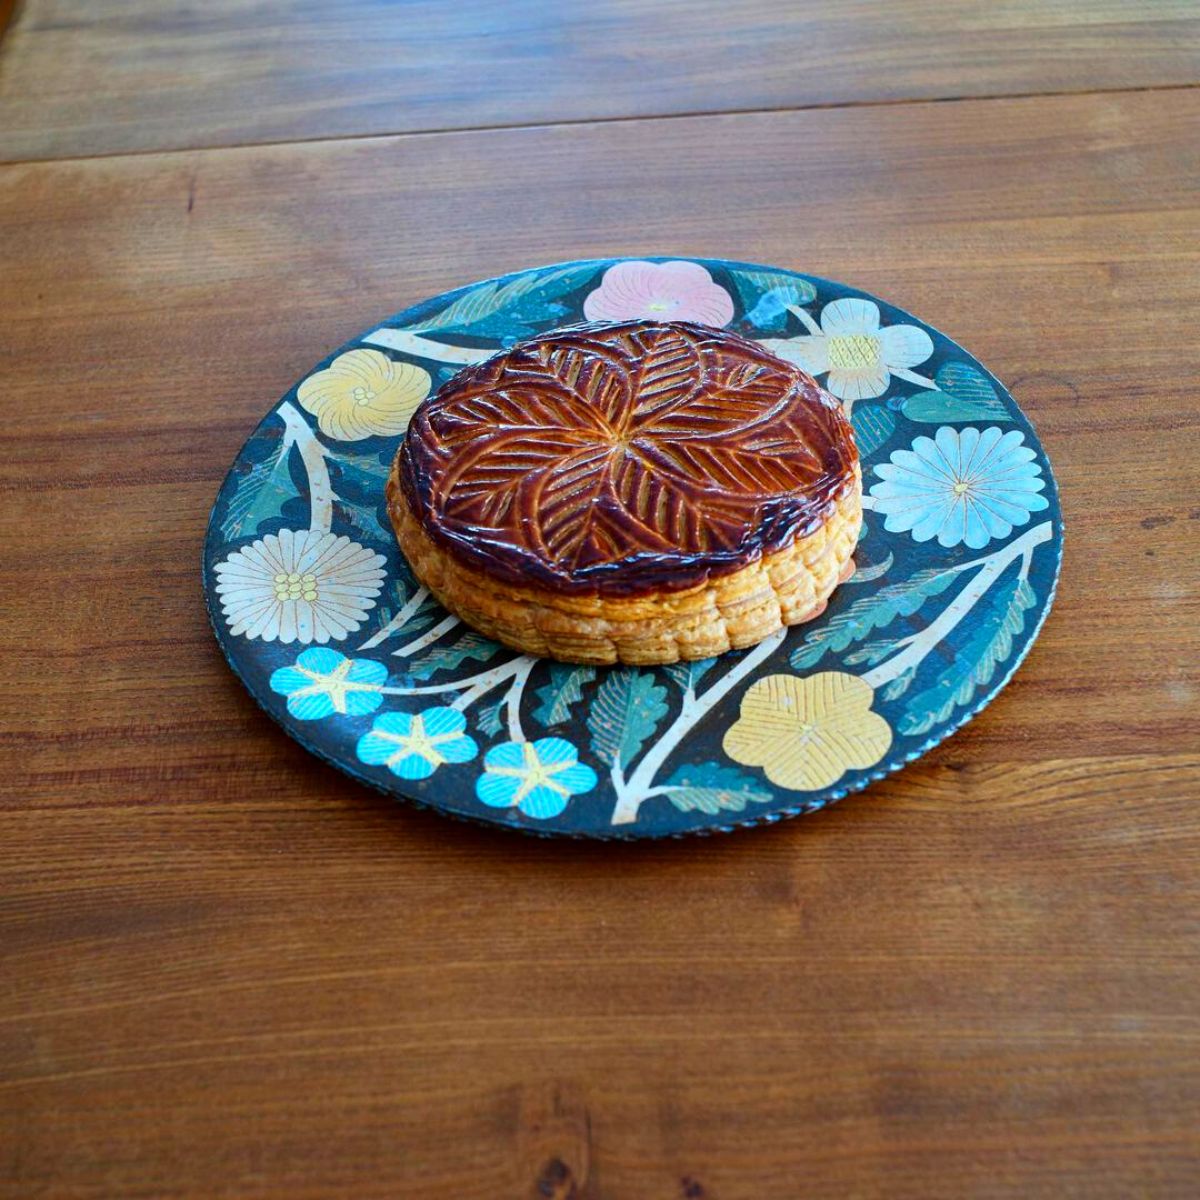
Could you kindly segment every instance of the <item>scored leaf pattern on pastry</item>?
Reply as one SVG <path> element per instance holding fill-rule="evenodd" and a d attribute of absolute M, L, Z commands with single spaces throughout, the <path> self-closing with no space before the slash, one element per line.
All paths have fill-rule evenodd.
<path fill-rule="evenodd" d="M 558 585 L 594 586 L 610 564 L 636 557 L 645 569 L 668 569 L 676 587 L 689 567 L 696 572 L 789 542 L 839 494 L 853 469 L 855 453 L 844 415 L 805 376 L 748 341 L 699 326 L 626 324 L 595 330 L 569 330 L 507 352 L 463 373 L 414 420 L 405 449 L 405 494 L 416 499 L 429 534 L 490 570 L 528 581 L 528 572 Z"/>

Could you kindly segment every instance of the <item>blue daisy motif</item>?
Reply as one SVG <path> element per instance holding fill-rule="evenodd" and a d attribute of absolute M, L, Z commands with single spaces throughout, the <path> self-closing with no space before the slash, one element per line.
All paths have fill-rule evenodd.
<path fill-rule="evenodd" d="M 464 734 L 466 719 L 460 711 L 449 707 L 440 706 L 427 709 L 419 714 L 392 712 L 382 714 L 374 720 L 371 730 L 359 739 L 356 752 L 360 761 L 369 765 L 384 766 L 394 775 L 407 780 L 428 779 L 443 763 L 464 763 L 476 757 L 479 749 L 474 739 Z"/>
<path fill-rule="evenodd" d="M 379 708 L 383 700 L 381 690 L 388 677 L 387 667 L 382 664 L 368 659 L 352 659 L 330 648 L 316 647 L 303 651 L 292 666 L 280 667 L 272 675 L 268 684 L 275 693 L 286 696 L 289 714 L 300 720 L 317 720 L 333 714 L 357 716 L 368 714 Z"/>
<path fill-rule="evenodd" d="M 479 800 L 490 807 L 499 808 L 517 807 L 526 816 L 537 819 L 547 819 L 558 815 L 565 809 L 571 796 L 587 792 L 597 784 L 597 776 L 591 768 L 578 762 L 577 749 L 563 738 L 549 737 L 532 742 L 504 742 L 490 749 L 484 759 L 485 773 L 476 781 L 476 793 Z"/>
<path fill-rule="evenodd" d="M 873 468 L 882 480 L 870 488 L 875 510 L 885 516 L 884 528 L 890 532 L 909 532 L 917 543 L 935 539 L 945 548 L 965 543 L 968 548 L 980 549 L 993 539 L 1007 537 L 1016 526 L 1027 524 L 1032 513 L 1048 509 L 1048 500 L 1040 494 L 1046 485 L 1033 448 L 1024 445 L 1024 434 L 1018 430 L 1002 431 L 999 427 L 954 429 L 943 425 L 933 438 L 919 436 L 908 450 L 893 451 L 889 461 Z"/>

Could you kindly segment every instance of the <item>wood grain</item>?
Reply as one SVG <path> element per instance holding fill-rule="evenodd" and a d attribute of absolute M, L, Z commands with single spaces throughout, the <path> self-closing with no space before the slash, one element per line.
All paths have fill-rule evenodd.
<path fill-rule="evenodd" d="M 539 0 L 407 0 L 211 0 L 201 5 L 174 0 L 27 0 L 0 51 L 0 161 L 427 130 L 899 100 L 1161 86 L 1200 83 L 1200 15 L 1193 0 L 1012 0 L 982 5 L 973 0 L 809 0 L 784 4 L 753 0 L 594 0 L 582 5 Z"/>
<path fill-rule="evenodd" d="M 0 37 L 2 39 L 15 12 L 17 0 L 0 0 Z"/>
<path fill-rule="evenodd" d="M 5 580 L 0 809 L 0 1189 L 17 1196 L 309 1196 L 747 1200 L 768 1196 L 1191 1198 L 1200 1179 L 1200 759 L 1197 432 L 1200 91 L 1174 91 L 710 117 L 11 165 L 0 172 L 0 221 L 7 257 L 0 338 L 8 419 L 0 465 L 0 579 Z M 1060 478 L 1069 536 L 1056 611 L 1018 677 L 986 714 L 920 764 L 821 815 L 734 837 L 634 846 L 545 843 L 486 832 L 392 805 L 314 762 L 263 717 L 226 670 L 203 616 L 198 566 L 207 512 L 231 457 L 266 407 L 329 347 L 417 298 L 494 272 L 593 253 L 706 254 L 765 261 L 845 279 L 910 309 L 959 339 L 1008 382 L 1036 422 Z"/>

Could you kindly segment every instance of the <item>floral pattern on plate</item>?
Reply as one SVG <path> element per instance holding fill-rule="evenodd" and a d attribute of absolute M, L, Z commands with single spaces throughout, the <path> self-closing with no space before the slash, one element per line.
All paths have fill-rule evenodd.
<path fill-rule="evenodd" d="M 764 343 L 770 350 L 815 376 L 826 376 L 825 385 L 833 395 L 845 401 L 875 398 L 886 392 L 894 375 L 924 383 L 924 377 L 914 375 L 910 369 L 928 360 L 933 352 L 933 341 L 923 328 L 909 324 L 897 324 L 881 327 L 880 309 L 870 300 L 847 298 L 831 301 L 821 312 L 819 325 L 800 307 L 791 308 L 809 330 L 809 334 L 788 339 L 765 339 Z"/>
<path fill-rule="evenodd" d="M 462 713 L 450 707 L 436 706 L 417 714 L 391 712 L 380 715 L 357 743 L 357 755 L 360 761 L 371 766 L 383 766 L 395 776 L 408 780 L 428 779 L 443 764 L 468 762 L 476 757 L 479 749 L 474 739 L 464 733 L 466 720 Z"/>
<path fill-rule="evenodd" d="M 600 286 L 586 297 L 583 304 L 583 315 L 589 321 L 616 321 L 632 319 L 645 319 L 663 321 L 693 321 L 717 327 L 725 326 L 735 314 L 730 293 L 714 282 L 707 269 L 695 262 L 673 261 L 659 264 L 643 261 L 626 261 L 615 264 L 604 273 Z"/>
<path fill-rule="evenodd" d="M 483 282 L 417 306 L 344 346 L 285 395 L 246 445 L 217 498 L 205 551 L 205 580 L 214 627 L 230 662 L 259 701 L 299 740 L 361 781 L 452 813 L 528 831 L 595 836 L 660 836 L 770 821 L 822 807 L 918 756 L 980 710 L 1012 674 L 1049 610 L 1060 561 L 1060 516 L 1052 472 L 1029 423 L 995 380 L 955 344 L 907 315 L 841 285 L 775 268 L 711 260 L 637 259 L 568 263 Z M 838 589 L 822 617 L 720 659 L 648 669 L 577 666 L 520 656 L 459 623 L 414 579 L 391 534 L 382 499 L 388 471 L 413 409 L 435 385 L 519 337 L 584 320 L 631 316 L 725 324 L 819 375 L 850 413 L 863 462 L 865 524 L 854 576 Z"/>
<path fill-rule="evenodd" d="M 910 449 L 893 451 L 889 462 L 876 465 L 873 472 L 883 480 L 869 488 L 877 511 L 885 516 L 884 529 L 889 532 L 908 532 L 919 543 L 936 537 L 940 546 L 949 548 L 962 544 L 980 550 L 993 539 L 1009 537 L 1015 527 L 1027 524 L 1033 512 L 1045 511 L 1049 503 L 1041 493 L 1046 485 L 1034 450 L 1025 444 L 1021 430 L 1004 431 L 994 426 L 981 431 L 973 427 L 957 430 L 944 425 L 932 439 L 924 435 L 914 440 Z"/>
<path fill-rule="evenodd" d="M 374 604 L 384 578 L 384 556 L 349 539 L 321 529 L 297 530 L 283 529 L 235 551 L 215 569 L 216 588 L 232 634 L 284 643 L 341 640 L 358 628 Z"/>
<path fill-rule="evenodd" d="M 326 368 L 308 377 L 297 390 L 297 399 L 303 408 L 316 417 L 321 432 L 337 440 L 358 441 L 371 436 L 395 437 L 403 434 L 417 406 L 429 394 L 431 381 L 428 371 L 409 363 L 396 362 L 377 350 L 357 349 L 340 355 Z"/>

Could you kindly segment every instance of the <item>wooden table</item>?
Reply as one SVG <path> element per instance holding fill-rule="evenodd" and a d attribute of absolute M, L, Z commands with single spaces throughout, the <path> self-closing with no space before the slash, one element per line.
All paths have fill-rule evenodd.
<path fill-rule="evenodd" d="M 0 563 L 6 679 L 0 706 L 0 1190 L 6 1196 L 573 1197 L 577 1200 L 758 1200 L 763 1197 L 1193 1197 L 1200 1193 L 1200 337 L 1200 17 L 1192 0 L 673 2 L 290 3 L 25 0 L 0 46 L 0 379 L 5 401 Z M 885 296 L 955 336 L 1005 379 L 1038 426 L 1061 481 L 1068 534 L 1060 599 L 1027 664 L 988 712 L 918 765 L 819 816 L 733 837 L 629 846 L 548 843 L 470 828 L 391 804 L 316 763 L 263 716 L 225 668 L 202 611 L 198 562 L 209 507 L 233 454 L 269 404 L 330 347 L 419 297 L 540 261 L 619 253 L 697 254 L 766 261 L 838 278 Z"/>

